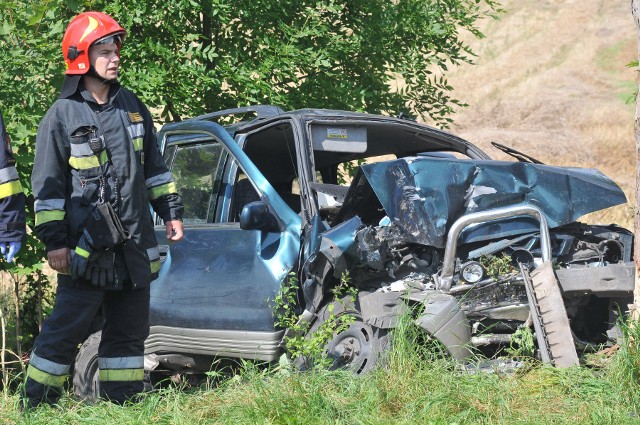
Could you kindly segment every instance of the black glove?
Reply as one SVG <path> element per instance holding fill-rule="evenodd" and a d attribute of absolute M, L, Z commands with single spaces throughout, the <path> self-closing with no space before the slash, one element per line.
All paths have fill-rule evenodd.
<path fill-rule="evenodd" d="M 93 241 L 86 229 L 85 229 L 75 249 L 71 251 L 72 258 L 71 265 L 71 275 L 73 279 L 84 279 L 89 281 L 92 285 L 102 287 L 108 284 L 112 284 L 115 279 L 115 253 L 111 250 L 96 250 L 93 245 Z"/>
<path fill-rule="evenodd" d="M 74 250 L 71 250 L 71 275 L 73 279 L 84 278 L 89 264 L 94 254 L 91 238 L 85 230 L 80 238 Z"/>
<path fill-rule="evenodd" d="M 112 251 L 100 251 L 95 257 L 95 258 L 90 264 L 85 274 L 85 278 L 90 281 L 92 285 L 102 287 L 108 284 L 113 284 L 115 280 L 115 253 Z"/>

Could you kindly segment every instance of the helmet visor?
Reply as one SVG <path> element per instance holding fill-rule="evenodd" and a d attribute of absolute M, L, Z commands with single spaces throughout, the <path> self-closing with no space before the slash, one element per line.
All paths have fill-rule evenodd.
<path fill-rule="evenodd" d="M 92 45 L 92 46 L 113 44 L 114 43 L 119 46 L 122 44 L 123 38 L 123 34 L 118 33 L 120 34 L 112 34 L 104 37 L 95 41 Z"/>

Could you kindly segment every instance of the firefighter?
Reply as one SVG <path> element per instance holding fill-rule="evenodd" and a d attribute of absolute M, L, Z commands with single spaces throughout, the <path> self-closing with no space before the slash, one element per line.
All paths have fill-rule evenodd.
<path fill-rule="evenodd" d="M 44 116 L 38 128 L 32 184 L 35 201 L 35 231 L 46 247 L 48 263 L 58 274 L 55 307 L 45 321 L 31 353 L 25 386 L 24 402 L 29 407 L 44 403 L 57 403 L 78 348 L 98 312 L 102 312 L 102 335 L 98 353 L 100 396 L 116 403 L 123 403 L 142 391 L 144 342 L 149 332 L 149 286 L 160 268 L 159 255 L 149 204 L 165 223 L 167 238 L 175 242 L 182 238 L 182 202 L 176 191 L 174 181 L 156 145 L 152 119 L 149 111 L 137 97 L 118 83 L 120 51 L 126 32 L 112 17 L 100 12 L 84 12 L 70 21 L 62 40 L 62 50 L 67 69 L 60 95 Z"/>
<path fill-rule="evenodd" d="M 11 149 L 10 141 L 10 137 L 6 129 L 2 114 L 0 111 L 0 133 L 1 139 L 4 143 L 0 151 L 0 252 L 8 263 L 12 263 L 16 254 L 20 251 L 22 243 L 26 233 L 25 218 L 25 196 L 15 166 L 16 162 Z"/>

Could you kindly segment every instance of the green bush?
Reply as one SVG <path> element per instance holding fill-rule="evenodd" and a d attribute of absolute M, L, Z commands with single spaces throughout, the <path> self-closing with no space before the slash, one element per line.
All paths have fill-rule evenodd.
<path fill-rule="evenodd" d="M 274 300 L 274 314 L 276 326 L 285 329 L 284 345 L 286 353 L 290 358 L 303 363 L 305 368 L 327 367 L 331 364 L 331 360 L 327 358 L 326 345 L 336 335 L 348 329 L 354 318 L 348 314 L 335 315 L 333 311 L 335 307 L 334 301 L 326 305 L 330 313 L 328 319 L 321 323 L 319 327 L 312 332 L 310 332 L 313 323 L 303 319 L 300 309 L 301 304 L 299 299 L 300 289 L 299 283 L 295 274 L 291 274 L 286 283 L 280 289 Z M 349 287 L 349 275 L 345 273 L 338 284 L 331 291 L 332 295 L 331 300 L 346 304 L 355 300 L 355 288 Z"/>

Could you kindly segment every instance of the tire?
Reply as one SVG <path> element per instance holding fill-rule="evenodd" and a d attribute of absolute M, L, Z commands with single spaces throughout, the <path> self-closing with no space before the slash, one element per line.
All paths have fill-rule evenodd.
<path fill-rule="evenodd" d="M 349 299 L 349 297 L 326 305 L 321 309 L 318 315 L 318 319 L 312 326 L 309 332 L 311 334 L 320 328 L 330 318 L 332 311 L 337 321 L 344 317 L 352 317 L 354 320 L 347 329 L 334 335 L 325 346 L 325 354 L 331 361 L 329 368 L 333 370 L 340 369 L 348 369 L 357 375 L 365 374 L 380 365 L 385 353 L 390 347 L 388 330 L 372 327 L 364 321 L 359 310 Z"/>
<path fill-rule="evenodd" d="M 80 348 L 76 358 L 73 373 L 73 386 L 74 394 L 82 400 L 89 402 L 95 402 L 99 397 L 100 391 L 99 382 L 98 349 L 102 332 L 98 331 L 87 338 Z"/>

